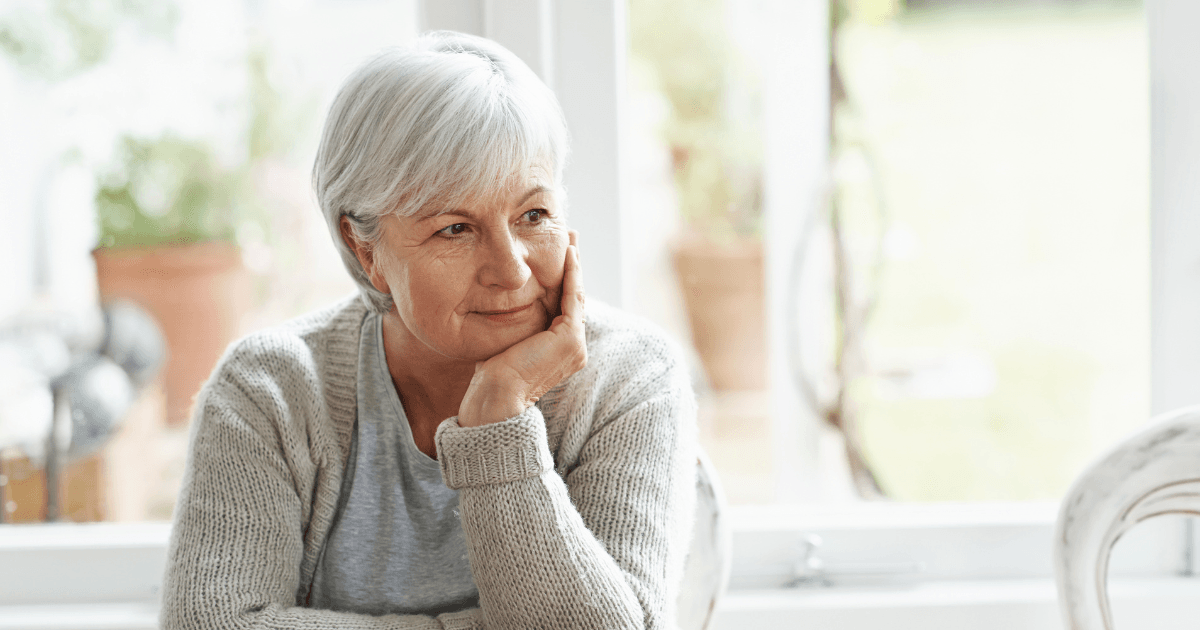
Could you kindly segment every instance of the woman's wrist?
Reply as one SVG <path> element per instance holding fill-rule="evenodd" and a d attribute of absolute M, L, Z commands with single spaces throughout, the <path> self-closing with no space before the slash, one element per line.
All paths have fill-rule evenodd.
<path fill-rule="evenodd" d="M 533 478 L 553 469 L 554 461 L 548 447 L 544 418 L 536 407 L 530 406 L 521 413 L 502 422 L 480 427 L 464 428 L 457 418 L 440 424 L 436 437 L 439 464 L 445 484 L 452 489 L 493 485 Z"/>
<path fill-rule="evenodd" d="M 499 422 L 519 415 L 531 404 L 517 388 L 512 387 L 511 382 L 493 378 L 481 370 L 476 373 L 460 406 L 458 424 L 464 427 L 474 427 Z"/>

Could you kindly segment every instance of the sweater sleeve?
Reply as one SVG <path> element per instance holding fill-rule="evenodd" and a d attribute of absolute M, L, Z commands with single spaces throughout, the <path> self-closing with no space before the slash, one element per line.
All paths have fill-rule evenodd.
<path fill-rule="evenodd" d="M 483 627 L 479 608 L 439 616 L 403 615 L 373 616 L 304 608 L 297 605 L 307 510 L 311 502 L 304 480 L 310 471 L 296 469 L 304 459 L 283 455 L 290 449 L 308 449 L 304 437 L 288 427 L 288 413 L 303 413 L 303 397 L 285 397 L 267 387 L 219 380 L 208 385 L 198 404 L 184 486 L 175 514 L 164 583 L 161 627 L 165 629 L 372 629 L 462 629 Z"/>
<path fill-rule="evenodd" d="M 445 482 L 460 491 L 461 514 L 473 571 L 487 628 L 674 628 L 674 603 L 690 533 L 694 498 L 695 444 L 690 429 L 694 421 L 694 404 L 689 385 L 676 374 L 666 374 L 613 417 L 597 418 L 577 461 L 563 477 L 554 470 L 542 412 L 535 405 L 508 421 L 464 429 L 453 417 L 440 425 L 436 439 Z"/>

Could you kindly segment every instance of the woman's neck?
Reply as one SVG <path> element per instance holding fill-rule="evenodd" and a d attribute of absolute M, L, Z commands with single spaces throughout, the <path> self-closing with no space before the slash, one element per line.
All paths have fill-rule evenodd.
<path fill-rule="evenodd" d="M 474 374 L 474 363 L 449 358 L 436 352 L 414 337 L 394 310 L 383 315 L 383 344 L 389 374 L 404 407 L 415 442 L 419 449 L 431 458 L 437 458 L 434 437 L 438 425 L 447 418 L 458 414 L 459 406 Z"/>

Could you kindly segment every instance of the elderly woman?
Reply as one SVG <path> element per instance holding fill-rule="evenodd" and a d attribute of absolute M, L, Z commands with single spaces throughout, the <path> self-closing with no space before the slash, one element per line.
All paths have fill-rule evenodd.
<path fill-rule="evenodd" d="M 381 53 L 350 76 L 331 107 L 313 172 L 317 199 L 361 296 L 244 339 L 228 351 L 197 400 L 189 461 L 172 534 L 163 601 L 164 628 L 670 628 L 691 527 L 696 457 L 693 396 L 679 354 L 659 333 L 628 315 L 584 299 L 575 234 L 566 228 L 562 173 L 567 150 L 565 123 L 554 96 L 517 57 L 490 41 L 452 33 L 433 33 L 411 47 Z"/>

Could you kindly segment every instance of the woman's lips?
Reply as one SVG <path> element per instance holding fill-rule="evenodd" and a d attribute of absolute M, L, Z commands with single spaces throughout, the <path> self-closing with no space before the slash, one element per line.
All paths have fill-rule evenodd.
<path fill-rule="evenodd" d="M 484 316 L 490 321 L 501 323 L 506 323 L 518 320 L 529 311 L 534 302 L 513 309 L 492 311 L 475 311 L 479 314 Z"/>

